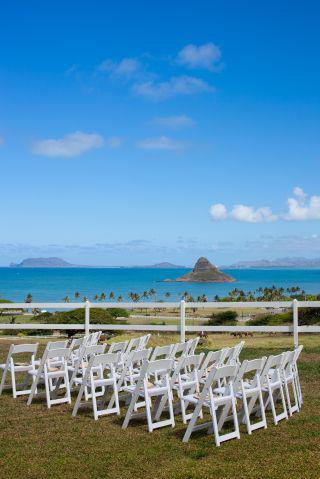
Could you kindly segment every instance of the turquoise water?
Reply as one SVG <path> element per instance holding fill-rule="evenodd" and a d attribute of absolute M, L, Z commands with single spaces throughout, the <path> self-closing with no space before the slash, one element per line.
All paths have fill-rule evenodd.
<path fill-rule="evenodd" d="M 168 278 L 176 278 L 185 273 L 186 269 L 153 269 L 113 268 L 103 269 L 99 268 L 55 269 L 32 269 L 0 268 L 0 297 L 16 301 L 23 301 L 27 294 L 31 293 L 34 301 L 42 302 L 51 301 L 60 301 L 67 295 L 73 300 L 74 292 L 79 290 L 81 297 L 88 296 L 91 301 L 94 295 L 104 292 L 108 295 L 112 290 L 117 297 L 120 293 L 127 300 L 129 291 L 141 294 L 145 290 L 155 289 L 157 293 L 157 299 L 164 299 L 165 292 L 171 292 L 170 301 L 179 299 L 185 290 L 195 298 L 202 294 L 206 294 L 210 300 L 215 295 L 225 296 L 231 290 L 236 287 L 248 291 L 252 291 L 260 287 L 275 285 L 285 287 L 298 285 L 308 293 L 320 293 L 320 270 L 230 270 L 226 272 L 238 280 L 233 283 L 213 283 L 209 284 L 162 282 Z"/>

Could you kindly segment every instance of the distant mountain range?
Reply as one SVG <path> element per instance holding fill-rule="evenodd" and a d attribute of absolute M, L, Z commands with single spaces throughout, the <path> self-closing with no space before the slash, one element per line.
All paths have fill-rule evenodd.
<path fill-rule="evenodd" d="M 302 257 L 287 257 L 283 258 L 279 258 L 274 260 L 266 260 L 266 259 L 251 261 L 240 261 L 235 263 L 228 266 L 221 266 L 222 269 L 270 269 L 281 268 L 304 269 L 315 269 L 320 268 L 320 258 L 316 258 L 310 259 Z"/>
<path fill-rule="evenodd" d="M 68 262 L 60 258 L 54 257 L 48 258 L 27 258 L 19 263 L 11 263 L 9 267 L 16 268 L 97 268 L 111 268 L 106 266 L 95 266 L 75 265 Z M 184 266 L 175 265 L 166 261 L 161 263 L 157 263 L 153 265 L 143 266 L 129 266 L 130 268 L 138 268 L 171 269 L 180 269 L 187 268 Z M 119 266 L 116 268 L 124 268 L 129 267 L 127 266 Z"/>

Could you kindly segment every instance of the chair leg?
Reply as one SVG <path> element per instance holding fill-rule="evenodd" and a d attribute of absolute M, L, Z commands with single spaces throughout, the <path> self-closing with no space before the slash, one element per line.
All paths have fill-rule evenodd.
<path fill-rule="evenodd" d="M 16 386 L 15 373 L 14 366 L 12 366 L 11 368 L 11 372 L 12 388 L 13 398 L 16 398 L 17 397 Z"/>
<path fill-rule="evenodd" d="M 185 433 L 183 437 L 183 442 L 188 442 L 195 426 L 199 415 L 203 405 L 198 402 L 195 408 L 192 416 Z"/>
<path fill-rule="evenodd" d="M 0 385 L 0 394 L 1 396 L 5 383 L 5 381 L 8 369 L 8 366 L 6 365 L 3 371 L 2 377 Z"/>
<path fill-rule="evenodd" d="M 81 401 L 84 391 L 84 386 L 85 385 L 81 384 L 76 401 L 73 410 L 72 415 L 74 418 L 77 414 Z"/>
<path fill-rule="evenodd" d="M 45 385 L 46 399 L 47 403 L 47 407 L 50 408 L 51 406 L 50 389 L 50 384 L 49 379 L 46 373 L 44 376 Z"/>

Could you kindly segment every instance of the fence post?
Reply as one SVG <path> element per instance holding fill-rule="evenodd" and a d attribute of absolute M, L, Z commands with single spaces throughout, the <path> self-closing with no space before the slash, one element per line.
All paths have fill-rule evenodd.
<path fill-rule="evenodd" d="M 293 334 L 294 346 L 296 349 L 299 345 L 298 332 L 298 303 L 297 299 L 294 299 L 292 304 L 293 308 Z"/>
<path fill-rule="evenodd" d="M 181 300 L 180 305 L 180 340 L 181 342 L 185 342 L 185 301 L 183 300 Z"/>
<path fill-rule="evenodd" d="M 87 335 L 89 334 L 90 324 L 90 305 L 89 300 L 86 300 L 85 305 L 85 334 Z"/>

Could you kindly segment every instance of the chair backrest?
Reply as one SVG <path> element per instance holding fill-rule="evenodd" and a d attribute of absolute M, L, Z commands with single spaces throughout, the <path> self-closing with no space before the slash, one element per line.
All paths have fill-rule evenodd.
<path fill-rule="evenodd" d="M 301 353 L 303 349 L 303 345 L 301 345 L 297 347 L 294 351 L 295 351 L 295 355 L 294 360 L 296 364 L 298 360 Z"/>
<path fill-rule="evenodd" d="M 198 370 L 200 366 L 202 361 L 203 361 L 204 353 L 199 355 L 187 356 L 181 356 L 176 362 L 174 367 L 172 370 L 170 381 L 172 387 L 174 385 L 179 381 L 180 374 L 187 374 L 188 370 L 193 372 Z"/>
<path fill-rule="evenodd" d="M 224 362 L 225 365 L 231 365 L 240 364 L 239 357 L 239 356 L 244 345 L 244 341 L 241 341 L 241 342 L 237 344 L 233 347 L 229 348 L 226 354 Z"/>
<path fill-rule="evenodd" d="M 160 359 L 170 359 L 173 347 L 172 343 L 171 345 L 161 346 L 156 346 L 153 351 L 151 356 L 150 361 L 154 361 Z"/>
<path fill-rule="evenodd" d="M 217 367 L 221 366 L 224 362 L 224 360 L 228 350 L 228 348 L 223 348 L 223 349 L 216 351 L 209 351 L 203 361 L 200 368 L 202 375 L 205 375 L 208 371 L 209 367 L 211 370 L 213 367 Z"/>
<path fill-rule="evenodd" d="M 194 355 L 195 353 L 196 348 L 200 339 L 200 337 L 197 337 L 188 341 L 188 348 L 186 354 L 189 355 Z"/>
<path fill-rule="evenodd" d="M 19 344 L 17 345 L 11 344 L 8 353 L 6 360 L 6 364 L 5 369 L 7 369 L 8 368 L 10 364 L 14 364 L 14 359 L 13 357 L 15 354 L 28 353 L 31 355 L 31 362 L 33 363 L 36 354 L 38 349 L 39 344 L 37 343 L 33 343 L 35 344 Z"/>
<path fill-rule="evenodd" d="M 162 359 L 154 361 L 150 361 L 146 359 L 144 359 L 141 367 L 139 376 L 136 383 L 136 388 L 141 388 L 144 383 L 148 382 L 150 374 L 156 374 L 157 380 L 154 387 L 157 387 L 161 381 L 167 380 L 169 386 L 169 376 L 171 371 L 174 366 L 174 359 Z"/>
<path fill-rule="evenodd" d="M 84 355 L 85 357 L 93 355 L 102 354 L 104 353 L 106 346 L 105 344 L 98 344 L 96 345 L 86 346 L 84 351 Z"/>
<path fill-rule="evenodd" d="M 140 337 L 136 337 L 138 338 L 132 338 L 129 342 L 125 352 L 126 356 L 127 355 L 132 351 L 134 350 L 138 350 L 140 345 Z"/>
<path fill-rule="evenodd" d="M 11 350 L 11 354 L 30 353 L 34 355 L 36 354 L 39 344 L 37 343 L 33 344 L 25 344 L 11 345 L 10 350 Z"/>
<path fill-rule="evenodd" d="M 125 362 L 121 370 L 120 377 L 118 383 L 119 389 L 129 376 L 130 382 L 134 381 L 133 380 L 133 370 L 136 365 L 139 369 L 145 360 L 149 359 L 152 350 L 151 349 L 139 350 L 134 350 L 129 353 L 126 357 Z"/>
<path fill-rule="evenodd" d="M 90 334 L 87 341 L 87 346 L 93 346 L 98 344 L 100 337 L 102 333 L 102 331 L 95 331 Z"/>
<path fill-rule="evenodd" d="M 237 393 L 241 386 L 247 379 L 247 381 L 251 380 L 251 384 L 253 387 L 257 386 L 260 381 L 260 376 L 262 372 L 267 359 L 267 357 L 263 357 L 258 359 L 248 360 L 244 360 L 240 366 L 236 377 L 234 381 L 234 389 Z"/>
<path fill-rule="evenodd" d="M 119 352 L 122 354 L 124 354 L 129 342 L 130 341 L 123 341 L 121 342 L 115 342 L 111 344 L 108 350 L 108 353 L 114 353 Z"/>
<path fill-rule="evenodd" d="M 119 362 L 120 358 L 120 353 L 107 353 L 103 354 L 99 354 L 91 357 L 88 368 L 91 369 L 89 368 L 100 366 L 104 369 L 108 366 L 110 368 L 111 364 L 112 365 L 116 368 Z"/>
<path fill-rule="evenodd" d="M 151 337 L 151 334 L 146 334 L 148 335 L 145 335 L 141 337 L 140 338 L 140 342 L 138 348 L 139 349 L 146 349 L 147 347 L 147 345 Z"/>
<path fill-rule="evenodd" d="M 188 342 L 180 342 L 182 343 L 177 343 L 173 345 L 172 356 L 172 358 L 178 359 L 178 358 L 186 355 L 189 346 Z"/>
<path fill-rule="evenodd" d="M 69 348 L 73 351 L 73 350 L 81 348 L 81 347 L 87 340 L 87 336 L 82 336 L 84 337 L 77 338 L 73 338 L 70 344 Z"/>
<path fill-rule="evenodd" d="M 44 368 L 52 366 L 53 365 L 57 367 L 63 367 L 66 363 L 70 356 L 71 352 L 69 348 L 61 348 L 57 349 L 50 349 L 46 350 L 41 360 L 40 366 L 39 367 L 40 372 L 44 366 Z"/>
<path fill-rule="evenodd" d="M 68 340 L 64 340 L 60 341 L 51 341 L 47 343 L 46 349 L 50 350 L 53 349 L 63 349 L 67 347 L 68 345 Z"/>
<path fill-rule="evenodd" d="M 282 353 L 278 355 L 270 355 L 267 359 L 260 375 L 261 379 L 261 383 L 263 384 L 270 375 L 271 375 L 274 380 L 279 380 L 280 376 L 280 370 L 286 353 Z"/>
<path fill-rule="evenodd" d="M 212 394 L 215 388 L 218 387 L 219 389 L 219 396 L 228 396 L 233 393 L 233 383 L 236 377 L 239 367 L 238 365 L 223 365 L 225 366 L 215 367 L 209 373 L 202 390 L 200 397 L 202 401 L 207 397 L 208 392 Z M 220 388 L 221 384 L 225 384 L 223 388 Z"/>

